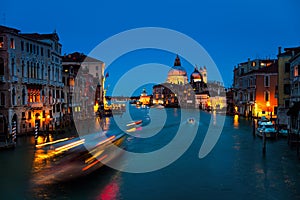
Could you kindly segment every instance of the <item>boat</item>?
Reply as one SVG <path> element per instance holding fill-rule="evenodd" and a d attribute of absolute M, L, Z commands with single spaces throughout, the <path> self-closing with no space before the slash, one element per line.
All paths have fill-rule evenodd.
<path fill-rule="evenodd" d="M 270 121 L 260 121 L 258 124 L 258 126 L 256 130 L 256 135 L 260 137 L 263 137 L 265 133 L 265 137 L 268 138 L 276 138 L 277 136 L 277 130 L 275 128 L 274 124 Z"/>
<path fill-rule="evenodd" d="M 127 128 L 126 132 L 134 132 L 138 130 L 140 130 L 138 129 L 142 126 L 143 120 L 136 120 L 138 121 L 133 121 L 129 123 L 125 126 L 127 126 Z"/>
<path fill-rule="evenodd" d="M 191 117 L 192 118 L 188 118 L 187 121 L 187 123 L 190 124 L 194 125 L 196 123 L 195 119 Z"/>
<path fill-rule="evenodd" d="M 263 122 L 267 122 L 271 121 L 264 116 L 263 115 L 259 121 L 258 120 L 258 125 Z"/>
<path fill-rule="evenodd" d="M 156 105 L 152 105 L 151 108 L 164 109 L 165 107 L 163 105 L 159 104 L 154 104 Z"/>
<path fill-rule="evenodd" d="M 32 180 L 34 184 L 49 184 L 67 181 L 85 175 L 89 174 L 103 166 L 106 163 L 111 162 L 121 154 L 121 151 L 115 151 L 116 147 L 125 148 L 124 140 L 126 139 L 126 134 L 122 132 L 120 133 L 110 133 L 104 132 L 102 133 L 95 133 L 87 135 L 83 137 L 69 138 L 62 139 L 58 141 L 51 142 L 39 145 L 36 145 L 35 155 L 33 167 L 33 176 Z"/>
<path fill-rule="evenodd" d="M 288 135 L 288 130 L 286 129 L 280 129 L 278 133 L 279 133 L 279 135 L 283 137 L 287 137 Z"/>

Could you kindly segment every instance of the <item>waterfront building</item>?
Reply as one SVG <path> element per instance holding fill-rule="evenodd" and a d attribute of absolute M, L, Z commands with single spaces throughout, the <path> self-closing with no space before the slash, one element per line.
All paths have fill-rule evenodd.
<path fill-rule="evenodd" d="M 207 71 L 205 65 L 203 69 L 202 66 L 199 71 L 196 65 L 195 68 L 193 72 L 190 77 L 190 84 L 193 90 L 195 97 L 195 106 L 201 109 L 205 109 L 208 107 L 209 93 L 207 85 Z"/>
<path fill-rule="evenodd" d="M 277 99 L 275 99 L 275 90 L 277 83 L 277 77 L 278 65 L 276 59 L 268 59 L 264 60 L 258 59 L 253 60 L 247 59 L 249 61 L 238 64 L 238 66 L 234 68 L 234 79 L 233 86 L 235 111 L 241 115 L 248 117 L 259 117 L 265 115 L 270 117 L 276 115 L 277 105 Z"/>
<path fill-rule="evenodd" d="M 290 101 L 291 93 L 291 82 L 290 78 L 291 74 L 291 66 L 290 59 L 295 55 L 300 52 L 300 47 L 284 48 L 284 49 L 283 53 L 280 46 L 278 49 L 278 83 L 276 96 L 278 100 L 278 119 L 279 119 L 278 123 L 281 125 L 287 125 L 288 123 L 288 118 L 286 114 L 288 110 L 291 105 Z"/>
<path fill-rule="evenodd" d="M 208 95 L 209 93 L 208 103 L 209 109 L 215 110 L 218 111 L 222 111 L 220 110 L 226 111 L 226 105 L 227 107 L 226 98 L 226 94 L 224 84 L 218 81 L 212 81 L 207 84 L 208 86 Z"/>
<path fill-rule="evenodd" d="M 191 75 L 191 80 L 192 81 L 188 82 L 188 76 L 186 70 L 181 66 L 181 62 L 178 54 L 175 59 L 173 67 L 169 71 L 167 77 L 166 82 L 158 85 L 153 86 L 153 95 L 152 104 L 159 104 L 163 105 L 167 107 L 178 107 L 179 105 L 185 108 L 195 108 L 196 106 L 198 109 L 201 104 L 203 107 L 207 104 L 208 94 L 206 82 L 203 81 L 207 79 L 206 67 L 200 69 L 203 74 L 195 67 L 194 71 Z"/>
<path fill-rule="evenodd" d="M 150 103 L 151 96 L 147 95 L 146 89 L 143 89 L 143 90 L 140 96 L 139 100 L 140 104 L 145 105 L 149 105 Z"/>
<path fill-rule="evenodd" d="M 22 134 L 28 132 L 33 131 L 35 127 L 41 130 L 60 124 L 62 115 L 61 108 L 62 97 L 61 94 L 63 86 L 61 73 L 62 69 L 61 60 L 61 50 L 62 46 L 59 42 L 58 34 L 55 32 L 48 34 L 31 33 L 25 34 L 16 29 L 4 26 L 0 26 L 0 94 L 1 98 L 0 107 L 0 134 L 9 136 L 12 130 L 16 130 L 16 134 Z"/>
<path fill-rule="evenodd" d="M 76 52 L 69 54 L 62 57 L 63 74 L 62 74 L 65 85 L 63 91 L 66 101 L 63 105 L 63 112 L 66 120 L 64 121 L 69 122 L 72 118 L 75 111 L 74 116 L 78 117 L 78 119 L 86 119 L 90 117 L 93 117 L 92 113 L 95 113 L 101 106 L 101 104 L 103 108 L 104 101 L 103 96 L 104 98 L 104 72 L 105 64 L 101 61 L 90 57 L 82 53 Z"/>
<path fill-rule="evenodd" d="M 299 72 L 300 60 L 300 53 L 296 53 L 289 61 L 290 65 L 290 83 L 291 87 L 290 100 L 290 108 L 288 112 L 289 118 L 290 118 L 289 122 L 289 126 L 291 133 L 299 133 L 300 127 L 300 76 Z"/>
<path fill-rule="evenodd" d="M 225 90 L 226 92 L 226 103 L 227 105 L 226 112 L 228 115 L 232 115 L 237 114 L 235 110 L 234 97 L 234 90 L 231 88 L 229 88 Z"/>

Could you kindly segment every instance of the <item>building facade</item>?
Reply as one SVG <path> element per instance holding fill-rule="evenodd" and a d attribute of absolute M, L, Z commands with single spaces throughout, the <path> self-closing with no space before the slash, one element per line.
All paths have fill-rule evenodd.
<path fill-rule="evenodd" d="M 63 111 L 66 122 L 70 122 L 75 116 L 76 119 L 82 120 L 94 117 L 94 113 L 98 111 L 102 104 L 103 108 L 104 98 L 104 72 L 105 64 L 101 61 L 90 57 L 82 53 L 76 52 L 70 54 L 62 56 L 62 62 L 63 70 L 62 75 L 65 86 L 63 90 L 63 93 L 66 98 L 66 100 L 63 106 Z"/>
<path fill-rule="evenodd" d="M 234 76 L 233 89 L 234 112 L 247 117 L 259 117 L 265 115 L 275 115 L 277 108 L 277 100 L 275 97 L 275 91 L 277 83 L 278 65 L 276 60 L 272 59 L 268 60 L 264 60 L 258 59 L 252 60 L 248 59 L 248 61 L 243 63 L 238 64 L 238 66 L 234 68 Z"/>
<path fill-rule="evenodd" d="M 0 107 L 0 128 L 1 134 L 7 135 L 11 134 L 11 130 L 15 129 L 18 134 L 33 131 L 35 127 L 44 130 L 49 127 L 53 127 L 61 122 L 61 104 L 62 100 L 61 95 L 63 86 L 62 79 L 61 50 L 62 46 L 59 42 L 59 38 L 56 33 L 46 34 L 24 34 L 16 29 L 3 26 L 0 26 L 0 94 L 1 98 Z"/>
<path fill-rule="evenodd" d="M 288 123 L 288 118 L 286 113 L 291 105 L 290 101 L 291 93 L 291 68 L 290 59 L 295 55 L 300 52 L 300 47 L 286 48 L 285 47 L 283 53 L 281 47 L 279 47 L 278 50 L 278 79 L 277 94 L 276 94 L 278 101 L 278 114 L 279 124 L 283 125 L 287 125 Z"/>
<path fill-rule="evenodd" d="M 290 100 L 290 106 L 289 110 L 287 114 L 289 115 L 289 126 L 291 133 L 295 133 L 298 134 L 300 129 L 300 76 L 299 72 L 300 60 L 300 53 L 296 54 L 294 54 L 294 56 L 289 60 L 290 64 L 290 83 L 291 87 Z"/>
<path fill-rule="evenodd" d="M 190 82 L 188 82 L 188 75 L 185 69 L 181 66 L 181 62 L 178 54 L 175 59 L 174 64 L 168 73 L 167 77 L 166 82 L 158 85 L 153 86 L 153 93 L 152 104 L 159 104 L 163 105 L 167 107 L 172 107 L 193 108 L 203 108 L 207 106 L 208 96 L 208 91 L 206 83 L 207 77 L 207 72 L 206 67 L 200 68 L 200 70 L 196 67 L 190 77 Z"/>

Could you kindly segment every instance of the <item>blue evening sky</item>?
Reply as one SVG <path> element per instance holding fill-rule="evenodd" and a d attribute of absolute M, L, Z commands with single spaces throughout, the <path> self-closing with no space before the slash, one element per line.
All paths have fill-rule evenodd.
<path fill-rule="evenodd" d="M 161 0 L 143 1 L 139 0 L 129 1 L 100 1 L 60 1 L 56 0 L 48 1 L 42 1 L 28 0 L 24 1 L 10 0 L 4 0 L 0 8 L 0 24 L 19 29 L 23 32 L 31 32 L 48 33 L 56 30 L 63 45 L 63 53 L 82 52 L 87 54 L 102 41 L 115 34 L 129 29 L 141 27 L 162 27 L 172 29 L 186 34 L 202 45 L 214 60 L 222 75 L 226 86 L 230 86 L 232 82 L 232 71 L 235 64 L 248 60 L 246 58 L 276 58 L 278 46 L 287 47 L 300 46 L 300 16 L 299 12 L 300 4 L 299 0 L 259 0 L 195 1 Z M 164 64 L 173 65 L 174 55 L 159 56 L 157 52 L 148 52 L 148 55 L 135 56 L 133 55 L 123 59 L 114 69 L 123 68 L 114 72 L 114 70 L 109 72 L 108 84 L 113 85 L 117 78 L 117 74 L 127 70 L 133 65 L 149 62 L 159 62 Z M 183 66 L 187 68 L 189 75 L 192 70 L 191 66 Z"/>

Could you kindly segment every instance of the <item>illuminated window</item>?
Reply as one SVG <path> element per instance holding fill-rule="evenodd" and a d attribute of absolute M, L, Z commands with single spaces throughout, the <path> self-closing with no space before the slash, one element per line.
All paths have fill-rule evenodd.
<path fill-rule="evenodd" d="M 11 49 L 15 49 L 15 43 L 14 38 L 11 38 L 10 41 L 10 47 Z"/>
<path fill-rule="evenodd" d="M 295 77 L 299 76 L 298 70 L 298 66 L 295 66 L 294 69 L 294 75 Z"/>
<path fill-rule="evenodd" d="M 265 101 L 268 102 L 270 99 L 270 92 L 269 91 L 265 91 L 264 96 Z"/>
<path fill-rule="evenodd" d="M 0 37 L 0 48 L 3 48 L 4 46 L 4 38 L 2 37 Z"/>
<path fill-rule="evenodd" d="M 266 63 L 261 62 L 260 65 L 261 66 L 266 66 Z"/>
<path fill-rule="evenodd" d="M 270 87 L 270 76 L 269 75 L 265 75 L 264 78 L 264 86 L 266 87 Z"/>
<path fill-rule="evenodd" d="M 252 63 L 252 67 L 255 67 L 256 66 L 256 62 L 253 61 Z"/>

